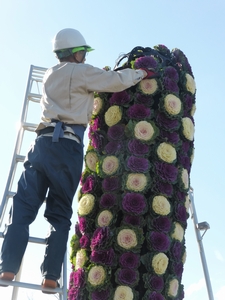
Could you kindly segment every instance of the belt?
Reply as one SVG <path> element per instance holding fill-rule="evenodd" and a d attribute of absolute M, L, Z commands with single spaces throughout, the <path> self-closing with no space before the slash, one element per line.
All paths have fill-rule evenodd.
<path fill-rule="evenodd" d="M 47 127 L 41 130 L 37 133 L 37 136 L 40 136 L 53 137 L 54 129 L 54 127 Z M 64 132 L 63 137 L 61 138 L 66 138 L 71 139 L 75 141 L 80 144 L 80 138 L 76 135 L 72 133 L 68 132 Z"/>

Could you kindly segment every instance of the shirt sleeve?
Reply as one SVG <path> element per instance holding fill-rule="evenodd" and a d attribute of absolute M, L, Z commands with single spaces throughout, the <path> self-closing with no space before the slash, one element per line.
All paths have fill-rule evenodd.
<path fill-rule="evenodd" d="M 141 70 L 126 69 L 118 71 L 114 71 L 110 70 L 108 71 L 90 66 L 91 65 L 85 65 L 87 66 L 86 70 L 84 74 L 85 78 L 84 79 L 86 83 L 86 87 L 88 91 L 103 92 L 119 92 L 124 90 L 132 86 L 137 84 L 139 82 L 144 78 L 144 72 Z"/>

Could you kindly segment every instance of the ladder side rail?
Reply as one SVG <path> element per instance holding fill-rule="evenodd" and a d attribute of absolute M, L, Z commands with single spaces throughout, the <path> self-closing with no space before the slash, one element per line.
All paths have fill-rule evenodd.
<path fill-rule="evenodd" d="M 214 298 L 211 283 L 206 259 L 203 245 L 202 241 L 202 237 L 200 233 L 200 231 L 198 227 L 198 220 L 195 206 L 194 201 L 193 189 L 191 188 L 189 191 L 190 206 L 191 216 L 193 220 L 196 237 L 198 243 L 201 260 L 205 278 L 207 289 L 209 300 L 214 300 Z"/>
<path fill-rule="evenodd" d="M 2 223 L 5 213 L 9 197 L 8 194 L 11 189 L 15 174 L 17 163 L 17 156 L 20 152 L 22 142 L 24 134 L 24 128 L 21 126 L 18 132 L 16 143 L 12 160 L 8 178 L 5 189 L 4 193 L 0 207 L 0 228 L 2 224 Z M 21 115 L 20 123 L 23 124 L 24 120 L 26 120 L 29 100 L 28 99 L 28 95 L 31 90 L 32 86 L 32 79 L 31 81 L 32 76 L 33 66 L 30 67 L 30 68 L 27 85 L 24 101 L 24 102 Z"/>

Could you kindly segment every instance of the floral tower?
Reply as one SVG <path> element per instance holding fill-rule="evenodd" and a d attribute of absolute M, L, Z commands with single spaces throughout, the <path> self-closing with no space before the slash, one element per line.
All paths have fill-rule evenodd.
<path fill-rule="evenodd" d="M 184 299 L 182 276 L 186 256 L 185 237 L 189 207 L 190 172 L 193 159 L 194 143 L 194 120 L 196 87 L 191 67 L 184 53 L 178 49 L 170 50 L 161 44 L 152 48 L 135 47 L 127 56 L 127 61 L 121 68 L 153 68 L 159 76 L 156 78 L 143 80 L 137 85 L 122 92 L 112 94 L 106 93 L 95 95 L 93 114 L 89 129 L 89 144 L 85 157 L 85 169 L 82 175 L 78 206 L 78 221 L 75 227 L 75 233 L 71 241 L 71 256 L 72 270 L 69 284 L 68 299 L 115 300 L 123 299 L 128 300 L 151 300 Z"/>

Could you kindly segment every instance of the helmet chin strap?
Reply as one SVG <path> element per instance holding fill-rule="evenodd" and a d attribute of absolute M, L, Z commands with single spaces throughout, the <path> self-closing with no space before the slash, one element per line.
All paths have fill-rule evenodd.
<path fill-rule="evenodd" d="M 74 61 L 77 63 L 82 63 L 84 61 L 86 54 L 87 50 L 86 52 L 85 50 L 82 58 L 81 61 L 78 61 L 75 56 L 76 53 L 73 54 Z"/>

